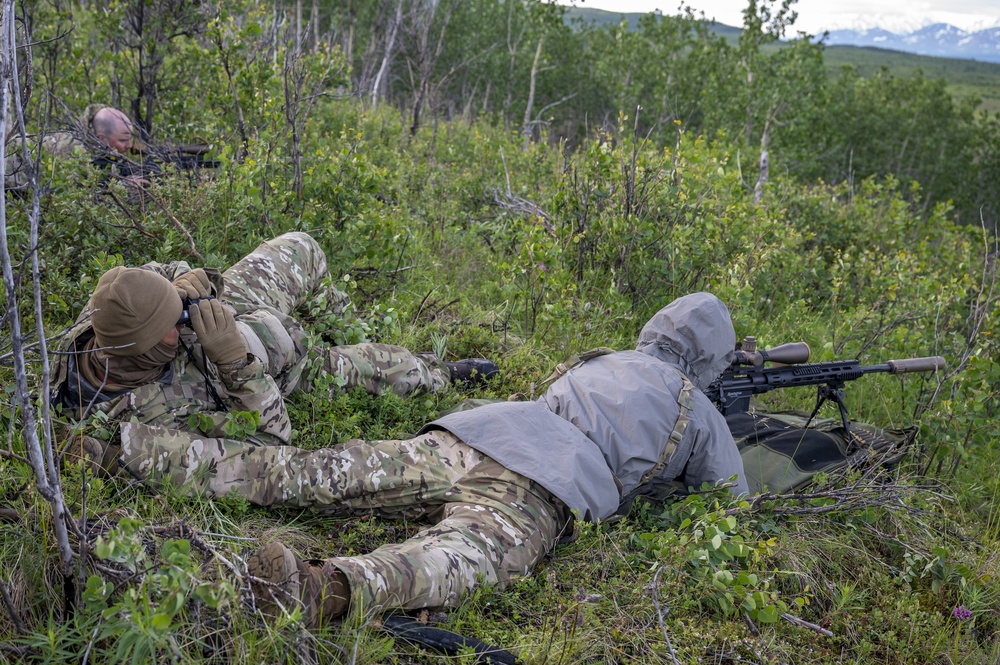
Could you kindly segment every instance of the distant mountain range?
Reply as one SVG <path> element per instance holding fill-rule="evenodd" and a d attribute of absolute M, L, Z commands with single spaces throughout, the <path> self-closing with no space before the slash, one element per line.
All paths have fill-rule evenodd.
<path fill-rule="evenodd" d="M 1000 63 L 1000 26 L 973 32 L 968 32 L 947 24 L 938 23 L 926 26 L 915 31 L 903 34 L 899 34 L 878 28 L 855 30 L 838 29 L 829 31 L 823 42 L 828 45 L 842 45 L 874 47 L 923 55 L 977 60 L 996 63 Z"/>
<path fill-rule="evenodd" d="M 931 24 L 909 33 L 895 33 L 881 28 L 861 29 L 838 29 L 829 31 L 823 43 L 832 46 L 847 46 L 872 47 L 921 55 L 975 60 L 1000 64 L 1000 26 L 968 32 L 947 24 Z M 575 21 L 600 25 L 616 24 L 624 18 L 633 30 L 642 14 L 638 13 L 613 12 L 589 8 L 574 7 L 568 8 L 564 17 L 570 25 Z M 710 23 L 712 31 L 730 40 L 737 39 L 741 28 L 718 23 Z M 816 35 L 816 40 L 822 39 L 822 35 Z"/>

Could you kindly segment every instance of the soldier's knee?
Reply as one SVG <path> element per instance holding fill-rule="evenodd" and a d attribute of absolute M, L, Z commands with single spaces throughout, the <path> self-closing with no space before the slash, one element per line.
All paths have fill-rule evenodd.
<path fill-rule="evenodd" d="M 294 262 L 304 267 L 312 279 L 320 279 L 327 274 L 327 265 L 325 253 L 318 243 L 310 234 L 303 232 L 287 232 L 269 242 L 279 247 L 289 247 L 297 258 Z"/>
<path fill-rule="evenodd" d="M 299 253 L 318 256 L 325 259 L 325 255 L 318 243 L 311 235 L 305 232 L 287 232 L 273 239 L 271 243 L 283 246 L 293 245 L 299 247 Z"/>

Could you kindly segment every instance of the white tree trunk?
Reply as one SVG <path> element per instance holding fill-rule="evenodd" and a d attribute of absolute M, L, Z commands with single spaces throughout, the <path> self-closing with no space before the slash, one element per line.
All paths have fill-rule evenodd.
<path fill-rule="evenodd" d="M 529 94 L 524 117 L 522 131 L 524 135 L 524 148 L 527 149 L 532 134 L 531 115 L 534 102 L 538 69 L 539 64 L 543 48 L 544 36 L 539 38 L 530 75 L 529 90 Z"/>
<path fill-rule="evenodd" d="M 42 316 L 40 278 L 40 268 L 38 259 L 39 193 L 36 165 L 28 151 L 18 82 L 16 33 L 14 18 L 14 0 L 2 0 L 0 7 L 0 137 L 8 137 L 8 124 L 13 125 L 14 136 L 20 137 L 22 164 L 28 171 L 32 203 L 29 219 L 31 239 L 31 260 L 34 309 L 43 369 L 41 423 L 44 434 L 44 449 L 39 437 L 39 421 L 27 374 L 17 290 L 7 236 L 6 197 L 0 195 L 0 261 L 7 300 L 7 323 L 10 333 L 15 379 L 15 397 L 18 405 L 22 427 L 21 432 L 30 465 L 34 473 L 37 491 L 49 504 L 52 511 L 52 525 L 60 553 L 62 574 L 67 577 L 72 573 L 73 553 L 69 542 L 67 526 L 68 516 L 62 491 L 58 465 L 54 454 L 49 415 L 48 388 L 49 370 Z M 6 161 L 6 144 L 0 140 L 0 165 Z"/>
<path fill-rule="evenodd" d="M 377 106 L 381 87 L 383 79 L 391 61 L 393 49 L 400 24 L 402 20 L 402 4 L 403 0 L 398 0 L 396 8 L 396 15 L 391 21 L 382 62 L 379 69 L 372 87 L 372 107 Z"/>

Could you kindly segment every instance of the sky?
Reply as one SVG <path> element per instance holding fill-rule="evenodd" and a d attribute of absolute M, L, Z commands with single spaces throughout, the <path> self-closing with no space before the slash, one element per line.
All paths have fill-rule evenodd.
<path fill-rule="evenodd" d="M 815 34 L 838 28 L 862 28 L 881 27 L 896 32 L 908 32 L 932 23 L 948 23 L 966 31 L 1000 26 L 1000 0 L 800 0 L 791 7 L 799 14 L 792 30 Z M 677 14 L 680 0 L 555 0 L 558 4 L 569 5 L 627 13 L 652 11 L 659 8 L 663 14 Z M 742 25 L 742 11 L 746 5 L 745 0 L 687 0 L 684 4 L 721 23 L 738 27 Z"/>

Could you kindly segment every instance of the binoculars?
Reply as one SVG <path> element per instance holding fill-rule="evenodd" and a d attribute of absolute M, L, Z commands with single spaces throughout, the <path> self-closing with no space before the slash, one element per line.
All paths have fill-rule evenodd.
<path fill-rule="evenodd" d="M 182 301 L 183 310 L 176 325 L 181 325 L 190 326 L 190 315 L 189 308 L 192 304 L 196 304 L 201 301 L 206 300 L 211 300 L 215 299 L 214 296 L 210 296 L 203 298 L 183 298 Z"/>

